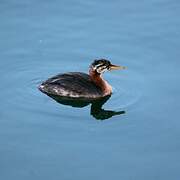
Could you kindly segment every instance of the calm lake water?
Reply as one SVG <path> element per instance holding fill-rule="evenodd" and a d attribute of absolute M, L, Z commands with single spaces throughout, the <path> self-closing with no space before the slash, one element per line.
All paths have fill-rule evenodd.
<path fill-rule="evenodd" d="M 34 0 L 29 1 L 1 0 L 0 5 L 0 107 L 0 180 L 7 180 L 33 180 L 100 180 L 178 180 L 180 176 L 180 120 L 179 116 L 180 100 L 180 18 L 180 1 L 174 0 L 107 1 L 59 0 L 50 1 Z M 97 114 L 93 115 L 91 104 L 81 108 L 77 108 L 60 104 L 39 91 L 37 87 L 40 83 L 48 78 L 61 72 L 76 71 L 87 72 L 90 63 L 97 58 L 105 58 L 110 59 L 112 63 L 126 66 L 127 70 L 106 73 L 104 76 L 113 87 L 114 92 L 110 99 L 103 105 L 103 109 L 111 111 L 126 111 L 124 113 L 110 117 L 105 120 Z"/>

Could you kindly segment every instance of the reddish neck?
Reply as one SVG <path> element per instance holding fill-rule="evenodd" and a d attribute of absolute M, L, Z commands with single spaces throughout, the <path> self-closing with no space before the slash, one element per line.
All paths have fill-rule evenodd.
<path fill-rule="evenodd" d="M 109 95 L 112 93 L 112 87 L 106 82 L 108 81 L 106 81 L 102 78 L 101 74 L 100 74 L 95 71 L 91 69 L 89 71 L 89 75 L 91 79 L 96 85 L 100 87 L 102 91 L 104 96 Z"/>

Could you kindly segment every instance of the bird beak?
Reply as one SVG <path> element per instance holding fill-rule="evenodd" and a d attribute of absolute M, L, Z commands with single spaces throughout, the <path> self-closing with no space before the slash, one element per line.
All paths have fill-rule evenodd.
<path fill-rule="evenodd" d="M 111 63 L 110 68 L 110 70 L 119 70 L 126 69 L 126 67 L 122 66 L 112 65 Z"/>

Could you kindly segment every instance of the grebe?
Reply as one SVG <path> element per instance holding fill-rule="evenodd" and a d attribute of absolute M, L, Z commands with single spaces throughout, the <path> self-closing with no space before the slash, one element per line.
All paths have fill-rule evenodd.
<path fill-rule="evenodd" d="M 63 74 L 59 74 L 55 76 L 50 78 L 44 82 L 39 86 L 39 90 L 48 95 L 52 95 L 64 97 L 76 98 L 95 99 L 111 95 L 112 91 L 112 87 L 102 78 L 102 73 L 103 73 L 108 70 L 124 69 L 126 67 L 114 65 L 108 60 L 104 59 L 100 59 L 98 60 L 94 60 L 94 61 L 90 66 L 89 71 L 89 75 L 85 73 L 79 72 L 71 72 Z"/>

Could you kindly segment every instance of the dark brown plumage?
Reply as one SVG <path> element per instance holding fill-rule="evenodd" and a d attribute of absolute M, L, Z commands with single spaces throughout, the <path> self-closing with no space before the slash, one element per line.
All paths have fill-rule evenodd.
<path fill-rule="evenodd" d="M 66 97 L 77 98 L 95 99 L 109 95 L 112 93 L 112 89 L 110 85 L 102 78 L 102 73 L 108 70 L 117 69 L 122 69 L 125 67 L 113 65 L 109 61 L 104 59 L 99 59 L 101 60 L 95 60 L 91 65 L 89 71 L 89 75 L 81 72 L 71 72 L 63 74 L 59 74 L 51 78 L 50 78 L 44 82 L 39 86 L 39 90 L 49 95 L 54 95 Z"/>
<path fill-rule="evenodd" d="M 95 98 L 102 97 L 103 95 L 101 89 L 91 80 L 89 75 L 84 73 L 78 72 L 68 72 L 70 73 L 60 74 L 55 76 L 42 83 L 39 87 L 39 89 L 43 92 L 48 94 L 52 94 L 61 96 L 78 97 L 91 98 Z"/>

